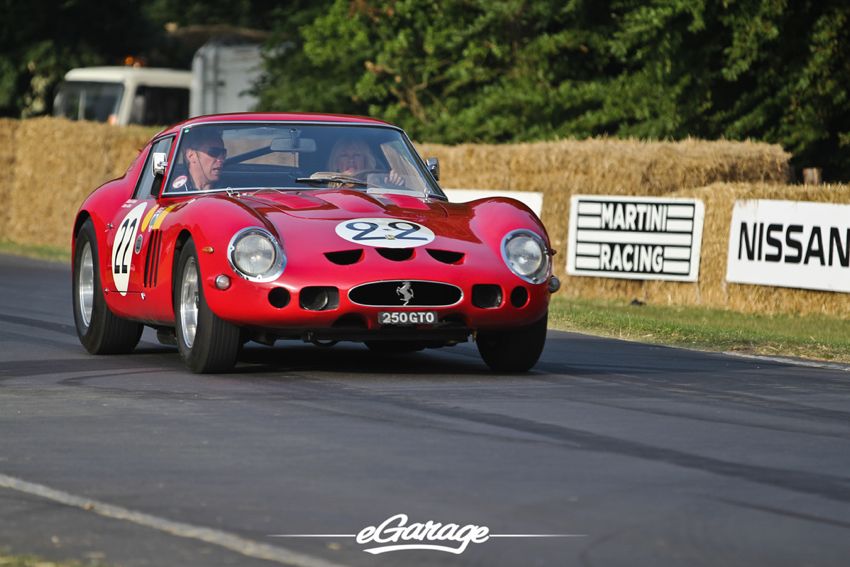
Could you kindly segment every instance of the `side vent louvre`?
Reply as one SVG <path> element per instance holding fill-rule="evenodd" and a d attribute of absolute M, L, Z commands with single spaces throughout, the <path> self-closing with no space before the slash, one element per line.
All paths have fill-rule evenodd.
<path fill-rule="evenodd" d="M 150 240 L 148 246 L 145 260 L 144 277 L 144 287 L 151 288 L 157 285 L 158 272 L 161 248 L 161 242 L 162 238 L 160 230 L 150 230 Z"/>

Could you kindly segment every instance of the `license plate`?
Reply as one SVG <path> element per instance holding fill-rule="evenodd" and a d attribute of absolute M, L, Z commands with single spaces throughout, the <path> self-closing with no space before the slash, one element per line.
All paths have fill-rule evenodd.
<path fill-rule="evenodd" d="M 383 325 L 406 325 L 429 324 L 434 324 L 438 321 L 436 312 L 426 311 L 401 311 L 397 312 L 378 312 L 378 322 Z"/>

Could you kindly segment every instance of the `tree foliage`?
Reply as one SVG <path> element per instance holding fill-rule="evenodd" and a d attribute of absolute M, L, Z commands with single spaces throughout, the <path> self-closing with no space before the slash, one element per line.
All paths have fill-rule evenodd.
<path fill-rule="evenodd" d="M 850 179 L 850 5 L 844 0 L 319 0 L 126 0 L 118 3 L 105 0 L 0 0 L 5 17 L 0 22 L 0 114 L 19 117 L 49 111 L 53 88 L 67 69 L 76 66 L 117 63 L 127 54 L 147 55 L 154 65 L 187 65 L 192 53 L 175 49 L 162 29 L 167 21 L 183 27 L 199 24 L 225 24 L 269 30 L 265 77 L 256 88 L 264 109 L 367 114 L 398 123 L 417 138 L 438 142 L 501 142 L 602 135 L 679 139 L 686 137 L 756 139 L 779 143 L 794 154 L 796 165 L 824 166 L 827 179 Z"/>
<path fill-rule="evenodd" d="M 29 115 L 43 113 L 50 108 L 53 87 L 70 67 L 118 62 L 125 55 L 142 48 L 148 30 L 139 15 L 142 2 L 138 0 L 119 2 L 100 0 L 54 2 L 49 0 L 2 0 L 2 19 L 0 23 L 0 115 Z M 135 29 L 136 33 L 128 33 L 128 29 Z"/>
<path fill-rule="evenodd" d="M 55 87 L 69 69 L 82 66 L 105 65 L 120 65 L 128 54 L 147 60 L 151 65 L 168 66 L 188 66 L 192 55 L 165 33 L 164 25 L 169 22 L 182 26 L 201 24 L 224 24 L 247 27 L 269 27 L 269 16 L 280 4 L 273 0 L 89 0 L 0 0 L 3 16 L 0 20 L 0 116 L 29 116 L 50 111 Z"/>
<path fill-rule="evenodd" d="M 795 154 L 795 163 L 824 166 L 828 177 L 850 178 L 850 103 L 846 100 L 850 78 L 850 5 L 839 0 L 550 0 L 330 0 L 323 5 L 298 11 L 298 28 L 279 20 L 277 30 L 287 30 L 291 48 L 269 56 L 269 76 L 261 95 L 265 108 L 365 113 L 399 123 L 417 138 L 451 143 L 465 141 L 499 142 L 573 136 L 605 135 L 679 139 L 689 136 L 738 139 L 751 138 L 780 143 Z"/>

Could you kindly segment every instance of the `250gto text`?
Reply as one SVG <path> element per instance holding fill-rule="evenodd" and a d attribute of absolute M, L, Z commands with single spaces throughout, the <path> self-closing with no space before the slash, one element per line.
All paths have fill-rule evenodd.
<path fill-rule="evenodd" d="M 394 324 L 404 325 L 413 324 L 433 324 L 437 322 L 437 316 L 435 312 L 379 312 L 379 320 L 383 325 Z"/>

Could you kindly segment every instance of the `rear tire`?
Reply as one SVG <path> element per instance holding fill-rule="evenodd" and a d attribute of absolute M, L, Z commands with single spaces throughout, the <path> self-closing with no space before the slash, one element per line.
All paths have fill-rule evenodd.
<path fill-rule="evenodd" d="M 494 331 L 481 331 L 477 337 L 477 347 L 482 358 L 491 370 L 498 372 L 524 372 L 530 370 L 538 361 L 545 344 L 548 317 L 548 313 L 538 321 L 528 326 L 508 330 Z"/>
<path fill-rule="evenodd" d="M 206 302 L 195 246 L 190 239 L 183 247 L 178 261 L 173 295 L 177 344 L 181 357 L 192 372 L 199 373 L 213 373 L 227 371 L 234 366 L 242 343 L 238 327 L 219 318 L 211 311 Z"/>
<path fill-rule="evenodd" d="M 118 354 L 131 352 L 139 342 L 143 329 L 142 324 L 117 317 L 109 309 L 105 300 L 100 272 L 97 239 L 92 221 L 88 218 L 77 233 L 72 269 L 73 277 L 73 307 L 76 330 L 81 343 L 90 354 Z"/>

